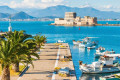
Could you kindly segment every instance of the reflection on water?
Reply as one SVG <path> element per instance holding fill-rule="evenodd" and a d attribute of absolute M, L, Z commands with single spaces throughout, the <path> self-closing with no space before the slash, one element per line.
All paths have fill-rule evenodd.
<path fill-rule="evenodd" d="M 80 52 L 84 53 L 85 52 L 85 48 L 79 48 L 79 54 Z"/>
<path fill-rule="evenodd" d="M 111 75 L 116 74 L 118 73 L 106 73 L 104 74 L 82 74 L 82 76 L 78 79 L 81 80 L 99 80 L 99 77 L 110 76 Z"/>

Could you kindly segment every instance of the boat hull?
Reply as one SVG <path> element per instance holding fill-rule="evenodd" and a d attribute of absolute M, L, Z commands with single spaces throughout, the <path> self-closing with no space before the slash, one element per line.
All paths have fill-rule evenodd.
<path fill-rule="evenodd" d="M 92 69 L 87 69 L 85 70 L 86 69 L 81 69 L 81 68 L 79 69 L 83 72 L 81 73 L 88 74 L 96 74 L 107 73 L 111 73 L 120 72 L 120 68 L 116 67 L 111 67 L 113 68 L 103 68 L 102 72 L 100 69 L 93 70 L 95 69 L 90 68 Z"/>
<path fill-rule="evenodd" d="M 80 47 L 85 47 L 85 48 L 93 46 L 93 44 L 92 43 L 84 44 L 80 43 L 79 46 Z"/>
<path fill-rule="evenodd" d="M 119 78 L 111 78 L 105 79 L 107 78 L 101 78 L 101 77 L 98 79 L 103 80 L 120 80 Z"/>
<path fill-rule="evenodd" d="M 78 45 L 80 43 L 77 42 L 73 42 L 74 45 Z"/>

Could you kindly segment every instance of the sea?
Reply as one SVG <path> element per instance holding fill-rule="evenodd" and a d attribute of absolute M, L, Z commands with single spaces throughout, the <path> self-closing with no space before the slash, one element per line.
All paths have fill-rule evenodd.
<path fill-rule="evenodd" d="M 99 80 L 99 77 L 109 75 L 111 74 L 82 74 L 80 70 L 79 69 L 79 61 L 83 61 L 83 63 L 90 64 L 94 61 L 95 61 L 99 60 L 94 57 L 95 49 L 91 49 L 91 50 L 83 48 L 78 48 L 78 46 L 74 46 L 72 40 L 77 40 L 75 41 L 81 40 L 86 37 L 91 37 L 91 40 L 95 40 L 99 41 L 98 47 L 100 46 L 105 47 L 106 51 L 107 49 L 108 51 L 113 49 L 116 53 L 120 53 L 120 26 L 88 26 L 84 27 L 84 26 L 77 27 L 73 26 L 74 27 L 68 26 L 60 26 L 48 25 L 54 22 L 52 21 L 13 21 L 12 24 L 12 31 L 16 30 L 18 31 L 23 30 L 27 31 L 25 32 L 34 36 L 37 34 L 45 35 L 47 38 L 47 43 L 54 43 L 58 41 L 58 40 L 62 40 L 66 42 L 67 43 L 69 43 L 72 55 L 72 57 L 75 69 L 77 80 Z M 8 31 L 9 22 L 5 21 L 0 21 L 0 31 Z M 107 24 L 105 23 L 112 24 L 120 23 L 120 21 L 98 21 L 98 23 L 103 24 Z"/>

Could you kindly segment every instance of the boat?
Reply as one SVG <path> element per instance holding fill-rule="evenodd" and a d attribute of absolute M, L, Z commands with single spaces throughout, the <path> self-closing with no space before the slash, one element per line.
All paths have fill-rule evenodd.
<path fill-rule="evenodd" d="M 93 46 L 91 47 L 87 47 L 87 49 L 93 49 L 97 46 Z"/>
<path fill-rule="evenodd" d="M 105 48 L 100 46 L 100 47 L 96 49 L 96 52 L 104 52 L 105 50 Z"/>
<path fill-rule="evenodd" d="M 98 78 L 101 80 L 120 80 L 120 74 L 115 74 L 113 75 L 111 75 Z"/>
<path fill-rule="evenodd" d="M 108 51 L 102 52 L 96 51 L 95 56 L 96 57 L 105 56 L 103 55 L 110 54 L 115 54 L 115 51 Z"/>
<path fill-rule="evenodd" d="M 73 44 L 76 45 L 80 45 L 78 44 L 82 42 L 81 41 L 77 41 L 73 40 Z"/>
<path fill-rule="evenodd" d="M 118 55 L 105 56 L 101 56 L 99 60 L 94 62 L 91 64 L 83 64 L 81 60 L 79 63 L 80 63 L 80 68 L 79 69 L 83 72 L 81 73 L 90 74 L 94 74 L 107 73 L 120 72 L 120 63 L 119 65 L 120 57 L 119 59 L 120 55 L 120 54 L 116 54 Z"/>
<path fill-rule="evenodd" d="M 81 39 L 83 40 L 82 43 L 79 44 L 79 47 L 86 47 L 84 48 L 88 47 L 91 47 L 95 45 L 95 42 L 92 42 L 90 38 L 88 37 L 83 38 L 85 39 Z"/>
<path fill-rule="evenodd" d="M 90 38 L 91 37 L 85 37 L 85 38 L 81 40 L 83 41 L 77 41 L 73 40 L 73 44 L 76 45 L 78 45 L 80 47 L 85 47 L 83 48 L 90 47 L 94 46 L 98 44 L 98 41 L 94 41 L 92 42 Z"/>
<path fill-rule="evenodd" d="M 60 40 L 58 40 L 57 43 L 64 43 L 66 41 Z"/>
<path fill-rule="evenodd" d="M 96 49 L 95 57 L 99 57 L 107 54 L 115 54 L 115 51 L 111 50 L 113 51 L 105 51 L 105 48 L 104 47 L 100 47 Z"/>

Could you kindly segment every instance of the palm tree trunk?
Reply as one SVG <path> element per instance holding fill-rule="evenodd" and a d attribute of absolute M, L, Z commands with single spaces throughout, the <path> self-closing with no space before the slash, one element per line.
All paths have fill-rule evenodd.
<path fill-rule="evenodd" d="M 14 70 L 15 72 L 19 72 L 19 63 L 18 61 L 15 65 L 14 63 Z"/>
<path fill-rule="evenodd" d="M 4 65 L 2 72 L 2 79 L 0 80 L 10 80 L 10 72 L 9 65 L 5 66 Z"/>

